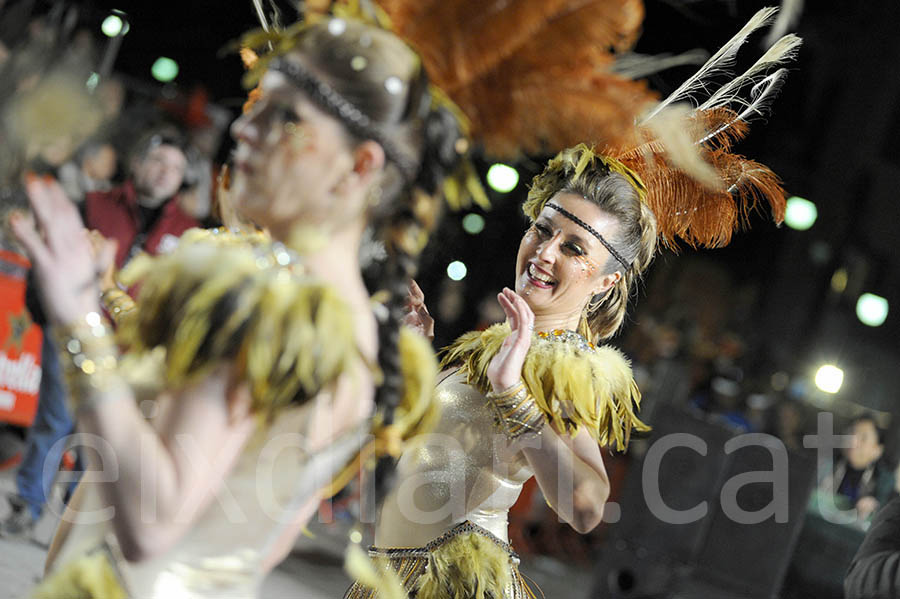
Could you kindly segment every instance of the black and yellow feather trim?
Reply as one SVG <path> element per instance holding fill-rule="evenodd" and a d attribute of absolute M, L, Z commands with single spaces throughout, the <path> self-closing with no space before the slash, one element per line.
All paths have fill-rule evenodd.
<path fill-rule="evenodd" d="M 551 333 L 535 333 L 522 370 L 522 378 L 538 407 L 556 430 L 573 436 L 583 428 L 601 445 L 613 445 L 622 452 L 627 446 L 632 430 L 646 431 L 650 428 L 637 418 L 641 395 L 633 377 L 629 362 L 618 350 L 608 346 L 596 347 L 573 331 L 555 331 Z M 484 331 L 475 331 L 464 334 L 443 351 L 442 367 L 459 366 L 466 372 L 468 382 L 485 394 L 491 389 L 486 370 L 510 332 L 509 324 L 496 324 Z"/>
<path fill-rule="evenodd" d="M 236 374 L 249 382 L 256 412 L 269 416 L 288 404 L 306 400 L 330 385 L 359 358 L 351 309 L 331 287 L 305 274 L 293 252 L 261 235 L 193 230 L 185 234 L 173 253 L 154 257 L 139 256 L 119 276 L 127 285 L 139 285 L 138 312 L 123 323 L 118 332 L 121 343 L 132 353 L 147 352 L 158 347 L 165 347 L 164 384 L 177 387 L 202 376 L 222 360 L 234 360 L 238 370 Z"/>

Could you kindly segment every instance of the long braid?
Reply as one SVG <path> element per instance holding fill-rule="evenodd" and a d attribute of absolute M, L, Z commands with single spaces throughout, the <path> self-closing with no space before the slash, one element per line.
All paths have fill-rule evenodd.
<path fill-rule="evenodd" d="M 400 329 L 404 315 L 404 305 L 409 283 L 415 274 L 417 265 L 417 257 L 396 246 L 389 249 L 389 257 L 384 272 L 386 284 L 385 290 L 390 294 L 386 304 L 386 315 L 379 324 L 379 342 L 378 359 L 383 375 L 383 381 L 376 391 L 375 400 L 377 416 L 386 427 L 393 424 L 395 411 L 400 402 L 404 392 L 404 379 L 402 373 L 399 346 Z M 394 460 L 389 454 L 378 460 L 375 471 L 375 506 L 379 505 L 391 485 L 394 468 Z M 394 237 L 397 233 L 398 225 L 387 225 L 394 230 Z M 404 223 L 403 228 L 410 226 Z"/>

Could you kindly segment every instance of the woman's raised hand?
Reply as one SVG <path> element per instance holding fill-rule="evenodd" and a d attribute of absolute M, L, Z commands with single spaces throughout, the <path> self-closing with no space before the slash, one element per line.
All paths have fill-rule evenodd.
<path fill-rule="evenodd" d="M 487 370 L 487 375 L 495 392 L 499 393 L 508 389 L 519 382 L 526 355 L 530 347 L 534 323 L 534 314 L 523 298 L 507 287 L 498 296 L 499 302 L 505 313 L 511 329 L 510 335 L 505 339 L 500 349 L 491 361 Z"/>
<path fill-rule="evenodd" d="M 99 311 L 98 265 L 87 234 L 76 208 L 55 180 L 30 174 L 26 178 L 26 189 L 34 217 L 17 212 L 10 216 L 10 224 L 14 234 L 24 247 L 31 261 L 41 293 L 43 305 L 49 317 L 59 324 L 70 324 L 82 319 L 86 313 Z M 99 259 L 108 260 L 108 248 Z"/>
<path fill-rule="evenodd" d="M 434 320 L 430 315 L 424 301 L 424 294 L 418 285 L 415 280 L 411 280 L 408 294 L 406 302 L 406 314 L 403 320 L 403 324 L 412 328 L 430 340 L 434 339 Z"/>

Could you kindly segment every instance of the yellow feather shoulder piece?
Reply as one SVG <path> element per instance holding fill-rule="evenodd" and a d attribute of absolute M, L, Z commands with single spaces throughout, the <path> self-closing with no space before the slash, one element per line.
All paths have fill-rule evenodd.
<path fill-rule="evenodd" d="M 620 351 L 608 346 L 596 347 L 575 332 L 558 330 L 551 333 L 535 333 L 522 370 L 522 378 L 541 411 L 557 431 L 564 431 L 573 437 L 582 427 L 601 445 L 614 445 L 620 451 L 626 449 L 632 430 L 646 431 L 650 428 L 637 418 L 641 395 L 633 377 L 629 362 Z M 510 331 L 508 324 L 496 324 L 482 332 L 467 332 L 444 350 L 442 366 L 459 365 L 467 373 L 467 382 L 486 394 L 490 389 L 486 370 Z"/>
<path fill-rule="evenodd" d="M 96 551 L 82 556 L 65 565 L 59 570 L 47 576 L 29 595 L 30 599 L 58 599 L 62 598 L 83 599 L 126 599 L 128 594 L 120 583 L 118 576 L 108 555 L 104 552 Z"/>
<path fill-rule="evenodd" d="M 135 259 L 119 277 L 129 285 L 139 285 L 138 312 L 118 330 L 121 342 L 133 352 L 146 352 L 158 347 L 165 348 L 165 382 L 176 387 L 202 376 L 223 360 L 234 361 L 238 375 L 246 378 L 251 386 L 255 409 L 270 415 L 275 409 L 309 398 L 331 384 L 359 358 L 351 310 L 333 288 L 305 274 L 296 256 L 289 249 L 260 235 L 196 230 L 186 234 L 172 254 Z"/>

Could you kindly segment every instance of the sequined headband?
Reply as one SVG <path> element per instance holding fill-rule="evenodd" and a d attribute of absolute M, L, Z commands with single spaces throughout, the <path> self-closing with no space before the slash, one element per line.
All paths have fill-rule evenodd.
<path fill-rule="evenodd" d="M 600 242 L 609 252 L 626 270 L 630 268 L 629 264 L 625 260 L 621 255 L 601 234 L 588 224 L 578 217 L 560 206 L 552 202 L 547 202 L 544 206 L 554 209 L 565 217 L 574 222 L 586 230 L 599 240 Z"/>
<path fill-rule="evenodd" d="M 307 93 L 315 103 L 343 122 L 357 138 L 372 139 L 382 147 L 388 160 L 394 163 L 401 171 L 408 182 L 415 181 L 418 169 L 418 165 L 397 148 L 395 144 L 391 143 L 380 127 L 357 107 L 346 99 L 331 86 L 317 78 L 299 63 L 277 56 L 268 67 L 287 76 L 292 83 Z"/>

